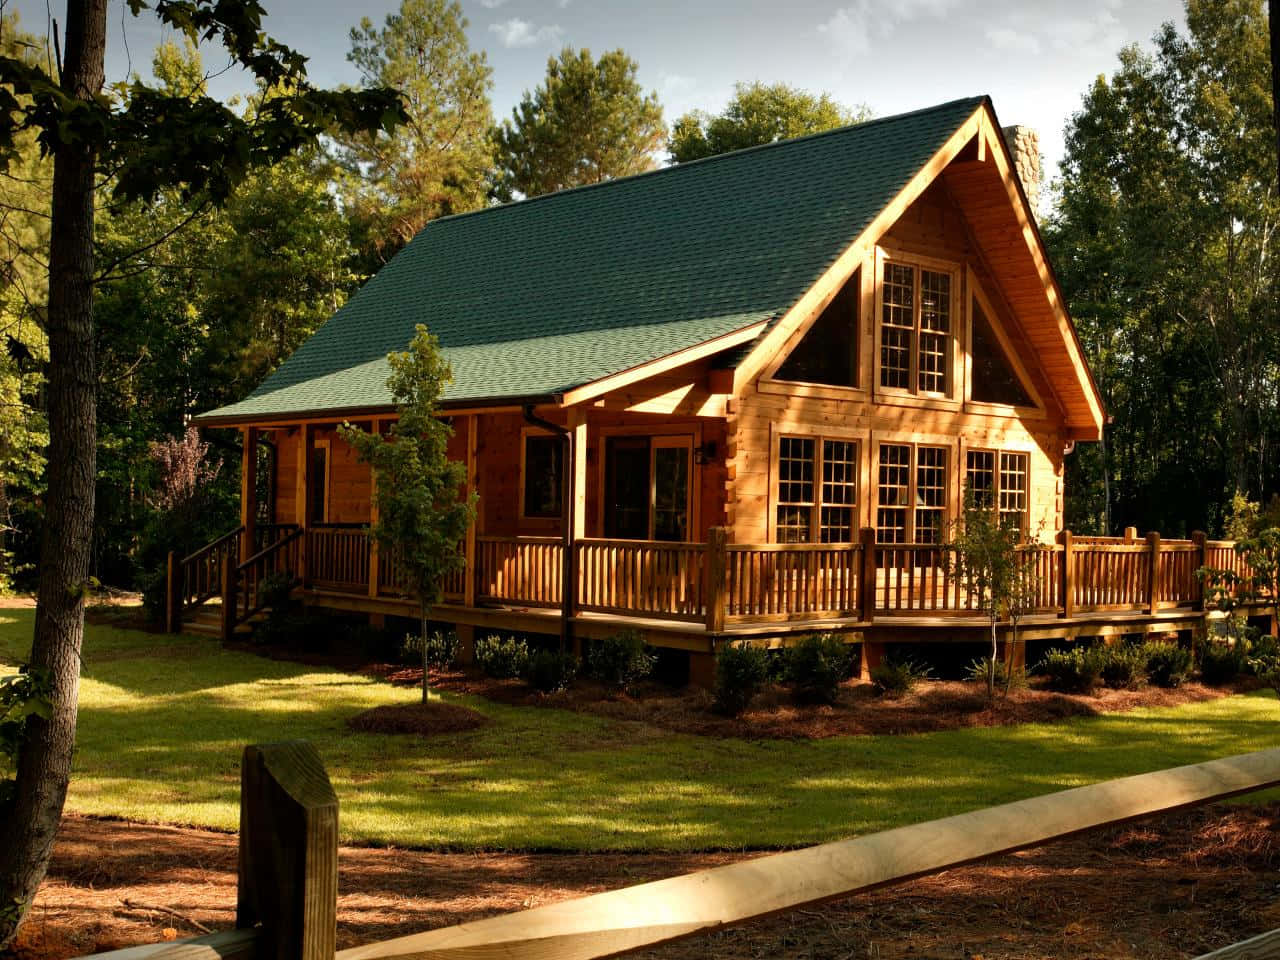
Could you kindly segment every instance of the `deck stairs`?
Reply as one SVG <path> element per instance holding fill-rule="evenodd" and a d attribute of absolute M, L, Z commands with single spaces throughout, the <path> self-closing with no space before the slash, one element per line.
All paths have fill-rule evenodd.
<path fill-rule="evenodd" d="M 221 639 L 222 631 L 222 603 L 217 600 L 211 600 L 199 606 L 183 618 L 181 630 L 183 634 Z M 237 637 L 246 637 L 251 634 L 253 625 L 266 618 L 271 609 L 267 608 L 251 616 L 247 621 L 236 626 L 235 633 Z"/>

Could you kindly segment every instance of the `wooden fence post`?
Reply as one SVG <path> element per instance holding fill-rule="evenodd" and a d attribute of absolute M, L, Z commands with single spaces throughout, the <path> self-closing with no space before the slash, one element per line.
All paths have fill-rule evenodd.
<path fill-rule="evenodd" d="M 876 534 L 874 528 L 866 527 L 860 530 L 861 559 L 859 573 L 859 601 L 861 610 L 860 619 L 869 623 L 874 617 L 876 608 L 876 589 L 877 573 L 875 552 Z"/>
<path fill-rule="evenodd" d="M 332 960 L 336 947 L 337 849 L 338 801 L 316 750 L 308 743 L 298 741 L 245 747 L 242 766 L 237 922 L 238 928 L 262 927 L 258 960 Z"/>
<path fill-rule="evenodd" d="M 1159 575 L 1161 544 L 1161 537 L 1158 531 L 1149 531 L 1146 537 L 1150 552 L 1150 568 L 1148 580 L 1148 593 L 1147 614 L 1153 614 L 1157 611 L 1159 602 Z"/>
<path fill-rule="evenodd" d="M 237 597 L 236 571 L 237 565 L 234 553 L 229 549 L 223 551 L 221 555 L 221 585 L 222 589 L 221 634 L 223 643 L 231 642 L 234 634 Z"/>
<path fill-rule="evenodd" d="M 1191 593 L 1194 610 L 1204 610 L 1204 585 L 1198 574 L 1199 570 L 1207 565 L 1206 546 L 1207 536 L 1205 532 L 1197 530 L 1192 532 L 1191 539 L 1194 545 Z"/>
<path fill-rule="evenodd" d="M 1129 526 L 1124 528 L 1123 537 L 1124 541 L 1129 542 L 1135 542 L 1137 539 L 1137 527 Z"/>
<path fill-rule="evenodd" d="M 181 628 L 181 590 L 177 581 L 181 569 L 174 551 L 169 551 L 167 556 L 166 571 L 166 632 L 170 634 L 178 633 Z"/>
<path fill-rule="evenodd" d="M 706 629 L 709 634 L 717 634 L 723 631 L 725 623 L 727 602 L 727 548 L 728 538 L 726 528 L 717 526 L 709 529 L 705 557 L 706 589 Z"/>
<path fill-rule="evenodd" d="M 1071 530 L 1064 530 L 1060 532 L 1058 539 L 1063 548 L 1060 572 L 1060 590 L 1062 605 L 1061 617 L 1068 620 L 1074 616 L 1074 583 L 1073 536 Z"/>

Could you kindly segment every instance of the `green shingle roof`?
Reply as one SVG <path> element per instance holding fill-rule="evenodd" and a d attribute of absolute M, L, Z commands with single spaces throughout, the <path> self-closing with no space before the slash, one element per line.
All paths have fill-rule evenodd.
<path fill-rule="evenodd" d="M 203 420 L 264 417 L 388 406 L 386 354 L 405 348 L 419 322 L 437 335 L 455 374 L 446 402 L 499 402 L 548 397 L 764 321 L 774 321 L 788 310 L 886 206 L 984 100 L 970 97 L 927 109 L 431 222 L 247 398 L 204 415 Z"/>

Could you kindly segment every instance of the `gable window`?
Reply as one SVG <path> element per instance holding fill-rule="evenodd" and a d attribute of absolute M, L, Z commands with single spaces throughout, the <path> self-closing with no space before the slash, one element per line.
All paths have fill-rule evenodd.
<path fill-rule="evenodd" d="M 876 524 L 877 540 L 882 543 L 941 543 L 947 516 L 948 450 L 944 447 L 889 443 L 879 445 Z"/>
<path fill-rule="evenodd" d="M 860 273 L 855 273 L 829 303 L 774 375 L 775 379 L 796 382 L 849 387 L 857 386 L 857 358 L 858 306 L 860 286 Z"/>
<path fill-rule="evenodd" d="M 525 518 L 540 519 L 552 519 L 561 517 L 562 505 L 564 444 L 560 438 L 547 434 L 526 433 L 524 443 L 522 462 L 522 514 Z"/>
<path fill-rule="evenodd" d="M 880 383 L 882 387 L 906 391 L 917 394 L 949 396 L 951 392 L 953 273 L 896 261 L 885 261 L 881 287 L 880 361 Z"/>
<path fill-rule="evenodd" d="M 986 450 L 971 450 L 967 453 L 966 476 L 966 489 L 976 505 L 989 508 L 997 504 L 1002 522 L 1025 533 L 1028 526 L 1028 499 L 1029 476 L 1028 455 L 1024 453 Z"/>
<path fill-rule="evenodd" d="M 985 311 L 975 296 L 972 302 L 972 328 L 971 344 L 972 366 L 970 394 L 973 401 L 1016 406 L 1030 407 L 1034 404 L 1003 348 Z"/>
<path fill-rule="evenodd" d="M 856 538 L 858 443 L 852 440 L 811 437 L 780 437 L 778 452 L 779 481 L 776 520 L 776 540 L 780 543 L 849 543 Z"/>

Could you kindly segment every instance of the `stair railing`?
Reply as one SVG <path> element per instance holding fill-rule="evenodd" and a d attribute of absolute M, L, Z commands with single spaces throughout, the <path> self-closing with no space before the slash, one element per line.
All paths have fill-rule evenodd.
<path fill-rule="evenodd" d="M 268 602 L 261 588 L 264 581 L 274 575 L 283 575 L 290 589 L 300 583 L 301 546 L 305 531 L 297 527 L 241 563 L 235 564 L 229 556 L 224 560 L 222 614 L 222 637 L 225 642 L 231 640 L 237 626 L 246 622 L 267 606 Z"/>
<path fill-rule="evenodd" d="M 185 557 L 179 558 L 172 550 L 168 556 L 166 575 L 166 631 L 172 633 L 180 631 L 183 622 L 194 610 L 213 598 L 222 596 L 225 592 L 224 571 L 228 561 L 237 561 L 245 526 L 240 525 Z M 297 524 L 259 524 L 255 532 L 255 549 L 259 552 L 298 529 Z"/>

